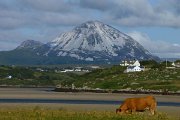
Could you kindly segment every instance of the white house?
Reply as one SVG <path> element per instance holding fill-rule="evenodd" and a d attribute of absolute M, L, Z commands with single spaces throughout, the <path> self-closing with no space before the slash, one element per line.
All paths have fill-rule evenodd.
<path fill-rule="evenodd" d="M 82 67 L 76 67 L 74 71 L 79 72 L 83 71 L 82 70 Z"/>
<path fill-rule="evenodd" d="M 126 60 L 122 60 L 124 61 L 121 61 L 120 66 L 130 66 L 134 64 L 135 62 L 135 60 L 129 60 L 131 61 Z"/>
<path fill-rule="evenodd" d="M 173 61 L 172 66 L 176 67 L 175 66 L 175 63 Z"/>
<path fill-rule="evenodd" d="M 144 66 L 140 66 L 140 64 L 138 60 L 137 59 L 134 63 L 134 64 L 128 66 L 125 72 L 138 72 L 146 70 L 145 69 L 145 67 Z"/>
<path fill-rule="evenodd" d="M 144 71 L 146 69 L 142 66 L 128 66 L 126 70 L 126 72 L 137 72 Z"/>
<path fill-rule="evenodd" d="M 89 66 L 93 69 L 100 69 L 100 66 Z"/>
<path fill-rule="evenodd" d="M 9 79 L 11 79 L 13 77 L 10 75 L 6 77 Z"/>
<path fill-rule="evenodd" d="M 140 64 L 138 60 L 136 60 L 132 66 L 140 66 Z"/>
<path fill-rule="evenodd" d="M 73 69 L 65 69 L 61 71 L 59 72 L 73 72 L 75 70 Z"/>
<path fill-rule="evenodd" d="M 179 68 L 180 68 L 180 62 L 175 62 L 177 63 L 173 62 L 172 65 L 173 66 Z"/>

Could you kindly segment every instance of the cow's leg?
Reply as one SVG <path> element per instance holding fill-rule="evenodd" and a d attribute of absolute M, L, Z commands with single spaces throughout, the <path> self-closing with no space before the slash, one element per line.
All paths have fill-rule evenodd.
<path fill-rule="evenodd" d="M 154 115 L 155 113 L 154 109 L 150 109 L 151 115 Z"/>
<path fill-rule="evenodd" d="M 134 114 L 136 113 L 136 107 L 133 106 L 131 110 L 131 113 Z"/>
<path fill-rule="evenodd" d="M 136 112 L 136 109 L 132 109 L 131 112 L 133 114 L 137 113 Z"/>
<path fill-rule="evenodd" d="M 152 104 L 151 103 L 150 110 L 151 114 L 154 115 L 156 110 L 156 105 L 157 107 L 156 102 Z"/>

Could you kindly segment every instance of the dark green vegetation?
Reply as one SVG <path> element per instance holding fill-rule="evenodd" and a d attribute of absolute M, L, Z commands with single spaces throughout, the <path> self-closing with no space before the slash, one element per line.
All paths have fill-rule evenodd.
<path fill-rule="evenodd" d="M 61 64 L 65 64 L 72 63 L 77 64 L 79 62 L 74 59 L 67 57 L 61 57 L 49 56 L 51 57 L 44 56 L 40 56 L 36 54 L 31 50 L 27 49 L 20 50 L 18 49 L 14 49 L 16 50 L 8 51 L 1 51 L 0 54 L 0 64 L 3 65 L 44 65 Z M 80 64 L 82 62 L 80 61 L 79 61 Z"/>
<path fill-rule="evenodd" d="M 41 71 L 43 69 L 37 68 L 24 67 L 20 67 L 10 66 L 12 67 L 6 66 L 1 66 L 0 69 L 0 85 L 7 85 L 25 86 L 35 86 L 33 87 L 40 86 L 54 86 L 62 82 L 71 81 L 73 81 L 76 75 L 74 74 L 68 73 L 70 74 L 57 73 L 53 71 L 55 70 L 49 69 L 48 69 Z M 8 78 L 8 76 L 12 76 L 12 79 Z"/>
<path fill-rule="evenodd" d="M 98 60 L 95 62 L 79 60 L 71 57 L 65 56 L 58 56 L 51 54 L 50 56 L 38 55 L 34 52 L 36 52 L 38 51 L 33 51 L 32 47 L 31 49 L 26 49 L 20 50 L 22 49 L 16 49 L 9 51 L 0 51 L 0 65 L 46 65 L 63 64 L 107 64 L 107 61 L 102 60 Z M 40 51 L 37 52 L 40 53 L 41 53 L 45 51 L 45 48 L 41 48 Z M 112 62 L 115 64 L 118 62 Z"/>
<path fill-rule="evenodd" d="M 0 109 L 0 120 L 175 120 L 171 117 L 170 117 L 165 114 L 161 113 L 155 114 L 157 115 L 152 116 L 145 114 L 126 115 L 120 115 L 113 112 L 95 112 L 97 111 L 91 112 L 93 111 L 87 112 L 76 112 L 61 110 L 54 110 L 40 109 L 38 106 L 37 108 L 31 109 L 18 109 L 12 110 Z"/>
<path fill-rule="evenodd" d="M 39 68 L 33 67 L 27 67 L 1 66 L 0 69 L 0 85 L 6 85 L 29 86 L 55 86 L 61 84 L 62 87 L 71 87 L 72 84 L 79 88 L 90 88 L 113 89 L 124 89 L 135 90 L 140 89 L 138 90 L 146 89 L 167 91 L 176 91 L 180 90 L 180 69 L 178 68 L 173 68 L 169 69 L 165 68 L 167 63 L 170 67 L 170 63 L 166 62 L 168 63 L 162 62 L 161 64 L 157 63 L 154 61 L 144 61 L 140 63 L 150 69 L 146 71 L 131 73 L 124 73 L 125 68 L 127 67 L 122 67 L 118 65 L 103 69 L 98 69 L 88 73 L 82 74 L 67 73 L 55 72 L 55 68 L 43 68 L 42 67 L 43 71 L 39 70 Z M 7 78 L 10 74 L 13 78 Z"/>

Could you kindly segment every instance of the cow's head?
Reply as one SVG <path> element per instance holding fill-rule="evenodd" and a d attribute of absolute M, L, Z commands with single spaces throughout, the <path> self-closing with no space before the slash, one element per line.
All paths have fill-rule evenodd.
<path fill-rule="evenodd" d="M 116 109 L 116 113 L 121 112 L 121 109 Z"/>

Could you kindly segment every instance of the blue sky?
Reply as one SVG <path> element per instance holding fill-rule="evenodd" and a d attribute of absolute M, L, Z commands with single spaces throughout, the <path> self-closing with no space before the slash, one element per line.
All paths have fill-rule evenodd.
<path fill-rule="evenodd" d="M 30 39 L 36 40 L 40 41 L 44 43 L 48 42 L 56 38 L 60 34 L 67 31 L 80 24 L 90 20 L 98 20 L 104 23 L 108 24 L 129 35 L 136 40 L 152 53 L 161 57 L 173 57 L 180 58 L 180 0 L 0 0 L 0 51 L 11 50 L 15 48 L 23 41 Z"/>

